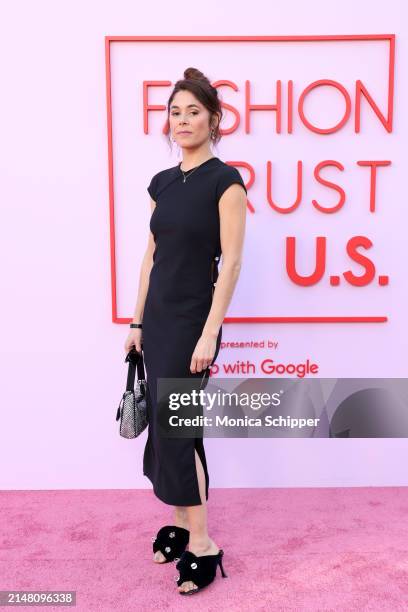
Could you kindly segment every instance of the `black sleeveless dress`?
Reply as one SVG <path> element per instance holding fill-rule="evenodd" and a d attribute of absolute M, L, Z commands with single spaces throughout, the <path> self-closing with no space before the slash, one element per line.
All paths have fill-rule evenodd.
<path fill-rule="evenodd" d="M 168 438 L 158 435 L 157 378 L 196 378 L 205 385 L 210 371 L 191 373 L 190 366 L 192 355 L 204 327 L 211 305 L 221 252 L 218 202 L 224 191 L 233 183 L 239 183 L 247 191 L 239 170 L 214 157 L 185 172 L 187 176 L 185 183 L 180 164 L 154 174 L 147 191 L 156 203 L 150 222 L 150 228 L 156 243 L 143 315 L 142 341 L 147 383 L 148 433 L 143 459 L 143 474 L 152 481 L 154 494 L 162 501 L 170 505 L 189 506 L 201 504 L 195 461 L 195 448 L 201 460 L 206 478 L 206 499 L 208 499 L 209 477 L 202 437 L 190 438 Z M 218 334 L 213 364 L 218 355 L 222 334 L 222 326 Z"/>

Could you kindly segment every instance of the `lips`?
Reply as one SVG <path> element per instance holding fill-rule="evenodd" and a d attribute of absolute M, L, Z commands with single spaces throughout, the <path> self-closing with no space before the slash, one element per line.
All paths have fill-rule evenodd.
<path fill-rule="evenodd" d="M 178 132 L 178 134 L 191 134 L 191 132 L 185 131 L 180 131 L 182 132 Z"/>

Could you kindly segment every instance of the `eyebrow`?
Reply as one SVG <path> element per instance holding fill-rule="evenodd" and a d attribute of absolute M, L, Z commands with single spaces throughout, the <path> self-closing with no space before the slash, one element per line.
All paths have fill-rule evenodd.
<path fill-rule="evenodd" d="M 187 108 L 192 107 L 200 108 L 197 106 L 199 105 L 193 104 L 189 104 L 187 107 Z M 175 105 L 171 105 L 170 109 L 171 107 L 171 109 L 175 108 L 179 108 L 179 106 Z"/>

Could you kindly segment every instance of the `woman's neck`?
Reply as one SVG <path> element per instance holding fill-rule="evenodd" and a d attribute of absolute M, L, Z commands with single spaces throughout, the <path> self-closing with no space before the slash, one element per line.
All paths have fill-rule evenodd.
<path fill-rule="evenodd" d="M 203 163 L 214 156 L 211 151 L 206 151 L 204 152 L 183 152 L 183 155 L 180 168 L 185 172 Z"/>

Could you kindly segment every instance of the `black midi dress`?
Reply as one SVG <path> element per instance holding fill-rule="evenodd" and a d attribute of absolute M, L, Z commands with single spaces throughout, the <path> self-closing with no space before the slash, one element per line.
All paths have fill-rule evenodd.
<path fill-rule="evenodd" d="M 150 229 L 156 242 L 143 316 L 142 342 L 147 384 L 148 434 L 143 457 L 143 474 L 150 479 L 155 495 L 164 503 L 180 506 L 192 506 L 201 504 L 195 460 L 195 449 L 203 466 L 206 482 L 206 499 L 208 499 L 209 478 L 202 436 L 186 438 L 168 438 L 158 435 L 157 379 L 162 378 L 200 378 L 200 387 L 204 389 L 209 370 L 194 373 L 190 371 L 191 358 L 210 311 L 214 288 L 218 275 L 218 264 L 221 254 L 219 213 L 218 202 L 225 190 L 233 183 L 238 183 L 247 191 L 241 175 L 236 168 L 225 163 L 217 157 L 213 157 L 201 164 L 184 172 L 187 177 L 185 183 L 180 163 L 154 175 L 147 189 L 156 205 L 150 220 Z M 222 334 L 222 326 L 218 334 L 212 365 L 218 356 Z"/>

